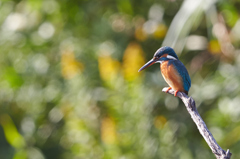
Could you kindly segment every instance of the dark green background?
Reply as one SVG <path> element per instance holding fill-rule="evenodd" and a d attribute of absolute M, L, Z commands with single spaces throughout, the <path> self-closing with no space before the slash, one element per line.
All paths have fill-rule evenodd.
<path fill-rule="evenodd" d="M 158 64 L 154 65 L 138 74 L 138 69 L 153 56 L 154 52 L 161 46 L 166 45 L 173 47 L 181 60 L 188 70 L 192 81 L 192 86 L 189 93 L 195 100 L 200 114 L 219 144 L 224 149 L 230 149 L 233 155 L 231 159 L 238 159 L 240 155 L 240 54 L 239 46 L 240 38 L 240 26 L 239 13 L 240 1 L 236 0 L 225 1 L 221 0 L 212 1 L 204 0 L 191 1 L 167 0 L 90 0 L 32 0 L 14 1 L 0 0 L 0 140 L 0 159 L 7 159 L 210 159 L 215 158 L 208 146 L 198 131 L 185 107 L 179 99 L 161 91 L 163 87 L 167 86 L 160 73 Z"/>

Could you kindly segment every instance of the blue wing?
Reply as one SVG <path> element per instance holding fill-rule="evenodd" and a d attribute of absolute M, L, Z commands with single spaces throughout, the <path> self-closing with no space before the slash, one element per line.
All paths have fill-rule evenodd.
<path fill-rule="evenodd" d="M 172 63 L 182 78 L 183 80 L 184 88 L 186 91 L 190 91 L 189 90 L 191 86 L 191 80 L 187 70 L 181 61 L 177 60 L 171 60 L 170 59 L 169 64 Z"/>

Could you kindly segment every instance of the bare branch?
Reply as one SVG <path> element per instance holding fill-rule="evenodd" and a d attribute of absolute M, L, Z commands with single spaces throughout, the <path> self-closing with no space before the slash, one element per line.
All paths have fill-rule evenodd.
<path fill-rule="evenodd" d="M 191 117 L 199 130 L 200 133 L 203 137 L 209 146 L 212 151 L 215 155 L 217 159 L 230 159 L 232 154 L 230 153 L 229 149 L 226 151 L 225 151 L 219 146 L 211 133 L 208 129 L 205 123 L 199 114 L 196 108 L 195 103 L 195 102 L 192 97 L 187 96 L 186 94 L 182 92 L 178 92 L 177 95 L 183 102 L 185 105 L 187 109 L 187 110 L 191 116 Z M 174 90 L 170 89 L 167 93 L 174 95 Z M 168 87 L 164 87 L 162 91 L 166 93 Z"/>

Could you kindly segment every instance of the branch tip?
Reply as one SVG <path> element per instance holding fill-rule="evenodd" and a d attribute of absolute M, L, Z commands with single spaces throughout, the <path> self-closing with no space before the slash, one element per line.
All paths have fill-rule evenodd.
<path fill-rule="evenodd" d="M 196 125 L 200 133 L 203 137 L 212 151 L 215 155 L 217 159 L 230 159 L 232 154 L 230 153 L 229 149 L 225 152 L 217 143 L 210 131 L 208 129 L 205 123 L 199 114 L 196 107 L 194 99 L 191 97 L 190 97 L 183 92 L 178 92 L 177 95 L 183 102 L 186 107 L 188 112 Z M 172 89 L 168 90 L 168 87 L 166 87 L 162 89 L 163 92 L 168 93 L 174 95 L 175 91 Z"/>

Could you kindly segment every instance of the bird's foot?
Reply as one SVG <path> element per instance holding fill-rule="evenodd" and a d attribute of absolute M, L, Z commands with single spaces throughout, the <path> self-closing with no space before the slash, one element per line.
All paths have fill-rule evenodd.
<path fill-rule="evenodd" d="M 168 93 L 168 91 L 172 89 L 170 86 L 165 92 Z"/>
<path fill-rule="evenodd" d="M 180 91 L 176 90 L 174 94 L 175 98 L 176 97 L 178 92 Z"/>
<path fill-rule="evenodd" d="M 168 87 L 166 91 L 163 92 L 168 93 L 170 89 L 171 91 L 172 87 Z M 180 91 L 176 90 L 174 93 L 175 98 L 176 97 L 178 92 Z"/>

